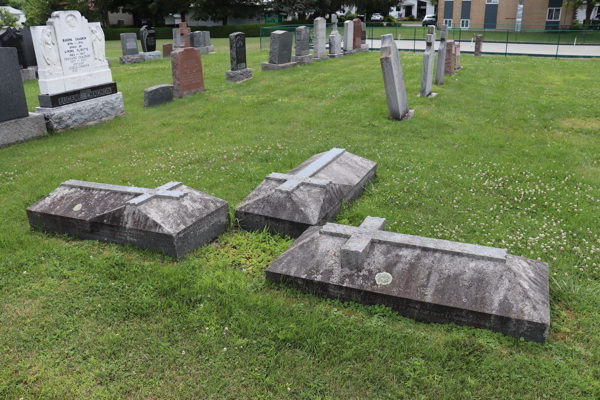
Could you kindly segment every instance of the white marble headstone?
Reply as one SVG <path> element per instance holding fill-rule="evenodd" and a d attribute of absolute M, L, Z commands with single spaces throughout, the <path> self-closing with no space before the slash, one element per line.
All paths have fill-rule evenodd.
<path fill-rule="evenodd" d="M 77 11 L 54 11 L 46 25 L 31 27 L 32 36 L 38 67 L 40 90 L 41 94 L 55 94 L 101 84 L 112 82 L 112 74 L 105 56 L 105 37 L 99 22 L 91 23 Z"/>

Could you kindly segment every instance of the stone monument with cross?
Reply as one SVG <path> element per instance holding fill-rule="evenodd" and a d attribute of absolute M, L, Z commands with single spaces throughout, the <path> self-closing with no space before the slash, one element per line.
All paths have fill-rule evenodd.
<path fill-rule="evenodd" d="M 542 342 L 546 340 L 550 323 L 548 263 L 511 255 L 504 249 L 428 238 L 385 231 L 385 219 L 367 217 L 359 227 L 329 223 L 308 228 L 265 272 L 267 280 L 277 283 L 288 283 L 314 293 L 346 301 L 354 301 L 371 305 L 383 305 L 391 308 L 403 316 L 425 322 L 452 323 L 487 329 L 531 341 Z"/>
<path fill-rule="evenodd" d="M 171 182 L 153 189 L 72 180 L 63 183 L 47 196 L 26 210 L 31 228 L 42 229 L 49 232 L 72 235 L 84 239 L 131 245 L 161 252 L 179 259 L 198 247 L 211 241 L 227 229 L 228 203 L 223 200 L 186 186 L 179 182 Z"/>
<path fill-rule="evenodd" d="M 376 163 L 338 148 L 334 148 L 326 152 L 314 156 L 286 174 L 274 173 L 267 176 L 263 182 L 248 195 L 236 209 L 236 216 L 242 228 L 249 230 L 260 230 L 267 228 L 274 232 L 290 236 L 297 237 L 310 226 L 333 220 L 339 214 L 341 201 L 350 202 L 362 195 L 364 186 L 375 177 Z"/>
<path fill-rule="evenodd" d="M 188 27 L 187 22 L 180 22 L 178 28 L 173 29 L 173 49 L 188 47 L 190 46 L 189 42 L 189 38 L 188 34 L 192 31 Z"/>

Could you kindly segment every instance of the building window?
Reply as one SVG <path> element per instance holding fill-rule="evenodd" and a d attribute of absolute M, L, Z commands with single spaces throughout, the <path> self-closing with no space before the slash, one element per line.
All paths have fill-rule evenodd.
<path fill-rule="evenodd" d="M 445 23 L 443 24 L 449 28 L 452 28 L 452 19 L 445 19 L 443 23 Z"/>
<path fill-rule="evenodd" d="M 547 22 L 548 21 L 560 21 L 561 8 L 548 8 Z"/>
<path fill-rule="evenodd" d="M 486 4 L 498 4 L 499 0 L 486 0 Z"/>
<path fill-rule="evenodd" d="M 460 27 L 463 29 L 469 29 L 470 25 L 470 20 L 468 19 L 461 19 L 460 23 Z"/>

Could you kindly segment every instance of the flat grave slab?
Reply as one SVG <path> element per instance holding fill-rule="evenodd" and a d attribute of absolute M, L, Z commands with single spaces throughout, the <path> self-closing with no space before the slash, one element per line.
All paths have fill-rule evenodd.
<path fill-rule="evenodd" d="M 385 219 L 367 217 L 360 227 L 329 223 L 324 226 L 309 227 L 266 271 L 266 278 L 272 282 L 293 284 L 317 294 L 346 301 L 355 301 L 369 305 L 380 304 L 391 308 L 403 316 L 426 322 L 453 323 L 487 329 L 536 342 L 544 342 L 547 337 L 550 321 L 548 274 L 547 263 L 509 254 L 503 249 L 395 233 L 384 231 Z"/>
<path fill-rule="evenodd" d="M 154 189 L 96 183 L 74 180 L 70 180 L 63 183 L 47 196 L 27 209 L 30 226 L 50 232 L 73 235 L 85 239 L 132 245 L 138 247 L 162 252 L 173 257 L 180 258 L 198 247 L 211 241 L 226 230 L 228 202 L 186 186 L 179 182 L 171 182 Z"/>
<path fill-rule="evenodd" d="M 333 220 L 340 211 L 340 201 L 351 202 L 362 194 L 364 186 L 374 178 L 376 173 L 376 163 L 348 152 L 343 149 L 334 148 L 329 151 L 315 155 L 286 174 L 274 173 L 268 175 L 262 183 L 248 195 L 236 209 L 236 216 L 242 228 L 249 230 L 261 230 L 266 227 L 275 232 L 294 237 L 300 236 L 308 227 Z"/>

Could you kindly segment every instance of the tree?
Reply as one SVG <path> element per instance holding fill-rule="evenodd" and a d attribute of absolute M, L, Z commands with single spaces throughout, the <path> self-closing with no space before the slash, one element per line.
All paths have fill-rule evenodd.
<path fill-rule="evenodd" d="M 297 14 L 302 14 L 304 18 L 308 14 L 315 12 L 317 0 L 277 0 L 270 3 L 270 8 L 276 13 L 283 15 L 289 16 Z"/>
<path fill-rule="evenodd" d="M 591 15 L 594 8 L 597 4 L 600 8 L 600 0 L 567 0 L 564 4 L 563 8 L 573 7 L 576 14 L 577 9 L 581 7 L 585 2 L 586 6 L 586 16 L 584 22 L 584 28 L 589 28 L 591 24 Z"/>
<path fill-rule="evenodd" d="M 19 19 L 18 17 L 10 13 L 7 9 L 1 8 L 0 9 L 0 27 L 4 26 L 8 26 L 15 27 L 18 25 L 16 24 Z"/>
<path fill-rule="evenodd" d="M 223 25 L 227 25 L 227 20 L 229 16 L 236 18 L 253 18 L 264 8 L 262 1 L 246 0 L 195 0 L 189 9 L 193 12 L 193 19 L 206 21 L 210 19 L 214 21 L 222 21 Z"/>

